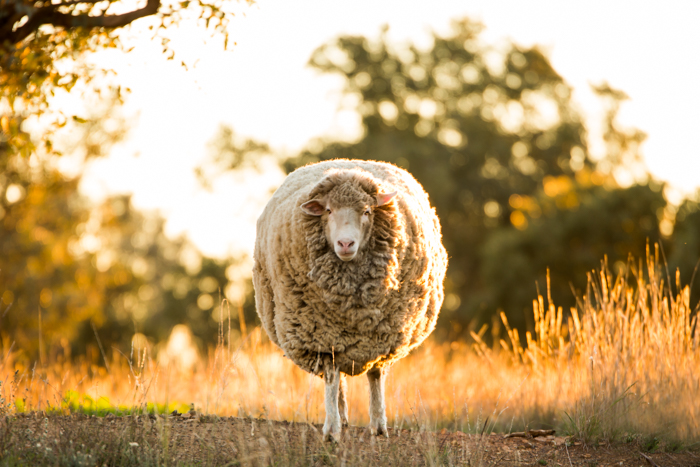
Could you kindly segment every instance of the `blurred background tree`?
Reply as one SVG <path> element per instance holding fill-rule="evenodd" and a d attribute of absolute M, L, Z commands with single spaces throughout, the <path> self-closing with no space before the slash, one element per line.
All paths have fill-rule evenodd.
<path fill-rule="evenodd" d="M 86 220 L 88 212 L 76 197 L 77 181 L 64 179 L 58 172 L 45 169 L 29 176 L 30 167 L 25 159 L 15 159 L 13 166 L 4 165 L 0 181 L 5 195 L 0 202 L 1 223 L 0 246 L 0 281 L 2 293 L 2 317 L 0 325 L 5 348 L 9 348 L 12 342 L 21 348 L 33 353 L 39 350 L 40 344 L 47 345 L 65 337 L 64 345 L 74 336 L 76 324 L 100 313 L 105 299 L 104 289 L 107 284 L 98 280 L 96 272 L 88 258 L 78 258 L 71 254 L 71 247 L 76 240 L 75 226 Z"/>
<path fill-rule="evenodd" d="M 115 196 L 94 207 L 77 192 L 78 179 L 65 180 L 58 171 L 45 171 L 31 183 L 20 184 L 11 171 L 5 171 L 0 181 L 7 194 L 0 203 L 0 333 L 5 349 L 21 350 L 26 358 L 33 358 L 42 353 L 84 354 L 89 347 L 97 350 L 98 336 L 106 350 L 114 346 L 128 353 L 134 333 L 144 334 L 151 345 L 165 341 L 175 324 L 188 324 L 203 351 L 215 342 L 221 318 L 232 321 L 234 339 L 247 321 L 252 324 L 255 314 L 249 279 L 241 282 L 241 270 L 247 263 L 237 259 L 220 260 L 204 257 L 185 239 L 169 239 L 164 232 L 164 220 L 155 213 L 144 213 L 133 209 L 128 196 Z M 232 302 L 221 304 L 226 296 L 233 298 Z"/>
<path fill-rule="evenodd" d="M 139 346 L 157 344 L 166 340 L 175 324 L 188 324 L 202 352 L 215 342 L 222 316 L 231 319 L 234 337 L 255 316 L 249 280 L 241 280 L 246 263 L 241 259 L 216 260 L 202 256 L 185 238 L 171 239 L 164 232 L 165 221 L 155 212 L 141 212 L 133 208 L 129 196 L 113 196 L 96 205 L 82 195 L 78 190 L 85 161 L 106 153 L 127 134 L 128 125 L 111 104 L 75 125 L 72 140 L 64 145 L 78 166 L 77 175 L 70 177 L 56 168 L 55 157 L 34 152 L 28 157 L 0 158 L 0 285 L 0 334 L 4 349 L 20 350 L 24 361 L 57 353 L 65 355 L 90 353 L 96 357 L 100 343 L 109 355 L 112 346 L 128 354 L 135 334 L 146 337 L 134 342 Z M 229 306 L 220 306 L 227 295 L 234 300 Z"/>
<path fill-rule="evenodd" d="M 511 326 L 521 329 L 533 329 L 532 302 L 538 291 L 547 298 L 547 270 L 551 278 L 549 291 L 554 303 L 567 309 L 576 304 L 575 299 L 584 295 L 587 275 L 595 270 L 601 270 L 601 260 L 607 258 L 614 273 L 626 272 L 628 255 L 644 259 L 646 241 L 659 241 L 657 212 L 665 207 L 666 203 L 659 186 L 636 185 L 626 188 L 605 188 L 585 181 L 585 174 L 579 173 L 575 182 L 565 177 L 549 178 L 544 181 L 544 189 L 531 198 L 513 194 L 511 201 L 512 215 L 515 225 L 501 227 L 492 231 L 482 246 L 479 259 L 480 273 L 487 286 L 481 293 L 481 298 L 493 308 L 505 310 Z"/>
<path fill-rule="evenodd" d="M 526 329 L 538 283 L 543 288 L 546 269 L 551 268 L 554 301 L 566 308 L 576 304 L 571 289 L 585 286 L 586 272 L 598 267 L 605 254 L 612 263 L 625 264 L 628 254 L 643 255 L 646 241 L 660 241 L 659 217 L 666 206 L 661 184 L 648 183 L 644 175 L 628 186 L 620 186 L 613 175 L 638 160 L 638 148 L 645 134 L 620 128 L 615 118 L 624 94 L 605 85 L 595 88 L 607 105 L 605 140 L 609 154 L 599 162 L 589 156 L 586 128 L 571 99 L 571 89 L 538 48 L 525 49 L 512 44 L 495 49 L 479 39 L 481 25 L 467 20 L 454 23 L 452 34 L 445 38 L 434 34 L 432 47 L 423 50 L 413 46 L 401 47 L 388 43 L 383 33 L 377 41 L 361 37 L 342 37 L 316 49 L 309 64 L 325 73 L 337 73 L 345 78 L 345 102 L 352 102 L 362 117 L 363 135 L 354 143 L 318 141 L 309 149 L 283 163 L 287 172 L 307 163 L 340 157 L 390 161 L 409 170 L 427 190 L 442 222 L 444 240 L 450 259 L 446 283 L 447 293 L 439 325 L 442 337 L 458 338 L 492 320 L 498 309 L 504 310 L 512 325 Z"/>
<path fill-rule="evenodd" d="M 605 84 L 595 87 L 607 110 L 604 120 L 605 158 L 591 158 L 586 129 L 571 97 L 571 90 L 539 49 L 514 46 L 492 47 L 479 38 L 481 26 L 466 19 L 457 23 L 448 37 L 433 36 L 433 44 L 426 49 L 390 44 L 386 38 L 343 37 L 317 48 L 309 63 L 321 72 L 339 74 L 345 78 L 344 102 L 360 112 L 363 134 L 354 142 L 316 141 L 295 157 L 275 156 L 265 143 L 246 139 L 222 125 L 211 144 L 208 158 L 195 173 L 205 186 L 225 171 L 267 170 L 279 164 L 288 172 L 304 164 L 339 157 L 385 160 L 408 169 L 426 188 L 441 219 L 445 244 L 450 256 L 446 298 L 439 325 L 438 339 L 463 339 L 486 323 L 497 323 L 497 310 L 504 310 L 512 326 L 527 330 L 537 287 L 545 294 L 547 268 L 551 277 L 551 296 L 558 305 L 573 306 L 589 274 L 605 256 L 614 270 L 625 271 L 629 254 L 642 258 L 647 242 L 663 240 L 671 271 L 680 266 L 682 282 L 690 282 L 700 254 L 700 194 L 675 208 L 665 201 L 664 186 L 646 175 L 638 152 L 645 134 L 619 125 L 616 116 L 625 95 Z M 48 97 L 56 88 L 68 89 L 89 74 L 55 71 L 58 42 L 32 52 L 61 31 L 40 29 L 23 39 L 37 63 L 11 62 L 15 68 L 0 67 L 4 116 L 0 116 L 0 332 L 5 350 L 13 344 L 29 359 L 49 353 L 97 353 L 98 338 L 106 350 L 164 342 L 176 324 L 187 324 L 203 351 L 215 342 L 222 315 L 236 333 L 257 320 L 245 258 L 214 259 L 203 257 L 187 239 L 167 237 L 160 214 L 135 210 L 128 196 L 113 196 L 94 206 L 77 190 L 85 162 L 105 154 L 128 133 L 127 119 L 119 114 L 120 93 L 101 98 L 112 102 L 92 115 L 69 117 L 53 114 L 55 125 L 31 138 L 22 128 L 22 119 L 48 111 Z M 93 36 L 113 37 L 109 31 L 96 29 L 65 29 L 67 37 L 105 45 Z M 74 137 L 61 156 L 54 148 L 55 128 L 68 124 Z M 78 168 L 72 177 L 57 169 L 57 160 L 75 159 Z M 163 28 L 172 21 L 159 16 Z M 700 296 L 695 286 L 692 304 Z"/>
<path fill-rule="evenodd" d="M 19 154 L 27 158 L 39 146 L 47 152 L 53 152 L 53 133 L 73 117 L 80 120 L 83 116 L 69 115 L 54 111 L 49 104 L 54 95 L 63 91 L 69 92 L 76 87 L 84 91 L 115 93 L 121 100 L 122 87 L 106 79 L 110 71 L 89 61 L 90 54 L 100 50 L 122 46 L 119 33 L 137 20 L 148 16 L 151 20 L 148 29 L 140 32 L 161 41 L 165 58 L 173 59 L 176 53 L 168 44 L 167 29 L 186 21 L 192 21 L 202 26 L 209 34 L 221 37 L 226 48 L 228 41 L 227 26 L 233 14 L 224 0 L 187 0 L 163 3 L 159 0 L 148 0 L 142 8 L 134 8 L 119 0 L 94 1 L 90 0 L 51 1 L 3 0 L 0 4 L 0 143 L 0 159 Z M 43 119 L 41 131 L 30 137 L 24 125 L 28 118 Z"/>
<path fill-rule="evenodd" d="M 132 208 L 129 196 L 116 196 L 107 200 L 95 210 L 83 229 L 85 233 L 81 242 L 87 247 L 77 252 L 78 256 L 90 255 L 95 269 L 106 277 L 113 277 L 100 322 L 93 318 L 100 331 L 100 338 L 128 349 L 133 335 L 137 333 L 144 335 L 152 345 L 166 341 L 175 324 L 187 324 L 203 352 L 215 343 L 221 320 L 233 320 L 234 338 L 244 326 L 238 320 L 246 310 L 249 323 L 255 314 L 253 300 L 249 293 L 250 281 L 240 282 L 241 267 L 247 267 L 241 259 L 218 260 L 202 256 L 196 248 L 184 238 L 170 239 L 164 232 L 165 221 L 156 213 L 141 212 Z M 77 344 L 94 343 L 95 337 L 90 323 L 83 320 Z M 224 301 L 227 296 L 232 302 Z"/>
<path fill-rule="evenodd" d="M 700 254 L 700 190 L 694 196 L 682 202 L 675 215 L 675 222 L 671 250 L 668 260 L 669 268 L 672 273 L 679 271 L 682 284 L 689 284 L 691 288 L 691 305 L 696 305 L 695 312 L 700 308 Z M 671 276 L 669 283 L 673 286 L 676 284 L 675 277 Z"/>
<path fill-rule="evenodd" d="M 229 282 L 225 273 L 227 264 L 201 257 L 186 240 L 170 240 L 163 234 L 163 220 L 153 213 L 140 213 L 133 209 L 128 198 L 116 197 L 94 207 L 78 190 L 82 169 L 89 160 L 104 155 L 125 135 L 125 120 L 115 119 L 125 91 L 110 76 L 114 73 L 93 61 L 94 52 L 111 48 L 125 49 L 119 34 L 139 18 L 149 18 L 141 29 L 129 29 L 133 33 L 149 36 L 162 44 L 164 59 L 173 60 L 176 52 L 169 45 L 168 29 L 188 21 L 199 25 L 203 31 L 228 46 L 227 26 L 233 14 L 230 3 L 223 0 L 174 1 L 149 0 L 141 8 L 116 0 L 37 1 L 11 0 L 0 2 L 0 194 L 0 322 L 0 332 L 5 350 L 14 344 L 28 359 L 50 351 L 83 352 L 101 336 L 105 346 L 116 344 L 127 348 L 135 331 L 142 332 L 154 341 L 165 339 L 173 325 L 188 320 L 197 338 L 215 341 L 217 325 L 213 311 Z M 66 114 L 53 105 L 56 94 L 79 93 L 86 109 L 92 108 L 87 95 L 109 105 L 98 115 Z M 59 144 L 73 164 L 72 176 L 58 169 Z M 77 136 L 71 144 L 60 144 L 60 131 Z M 181 262 L 182 257 L 199 258 L 194 269 Z"/>

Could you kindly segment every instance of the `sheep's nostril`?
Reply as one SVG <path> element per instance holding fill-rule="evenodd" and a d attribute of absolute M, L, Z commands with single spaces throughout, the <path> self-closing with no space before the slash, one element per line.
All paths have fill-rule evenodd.
<path fill-rule="evenodd" d="M 352 247 L 355 243 L 354 241 L 344 240 L 338 240 L 338 244 L 344 251 L 347 250 Z"/>

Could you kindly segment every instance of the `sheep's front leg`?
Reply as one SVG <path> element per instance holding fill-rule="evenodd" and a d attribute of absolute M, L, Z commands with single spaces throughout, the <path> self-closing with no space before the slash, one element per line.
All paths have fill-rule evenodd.
<path fill-rule="evenodd" d="M 325 396 L 325 404 L 326 416 L 323 428 L 323 435 L 325 440 L 330 441 L 339 441 L 341 432 L 341 420 L 339 410 L 339 398 L 340 374 L 339 369 L 334 368 L 331 364 L 324 368 Z"/>
<path fill-rule="evenodd" d="M 347 391 L 347 383 L 345 375 L 341 373 L 340 376 L 338 406 L 340 417 L 341 423 L 344 427 L 349 425 L 348 418 Z"/>
<path fill-rule="evenodd" d="M 369 382 L 370 394 L 370 430 L 373 435 L 383 435 L 388 437 L 385 398 L 384 390 L 385 372 L 380 368 L 374 368 L 367 373 Z"/>

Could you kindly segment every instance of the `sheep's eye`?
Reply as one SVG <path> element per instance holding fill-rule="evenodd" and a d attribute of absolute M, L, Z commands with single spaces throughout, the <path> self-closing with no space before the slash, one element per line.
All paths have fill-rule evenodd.
<path fill-rule="evenodd" d="M 366 209 L 368 210 L 365 210 L 363 214 L 367 216 L 371 214 L 371 213 L 370 209 Z"/>
<path fill-rule="evenodd" d="M 331 209 L 329 208 L 327 208 L 326 211 L 329 215 L 331 213 Z"/>

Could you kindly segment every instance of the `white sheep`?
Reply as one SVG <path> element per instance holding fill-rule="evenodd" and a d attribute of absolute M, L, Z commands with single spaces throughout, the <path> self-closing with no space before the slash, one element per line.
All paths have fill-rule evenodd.
<path fill-rule="evenodd" d="M 257 312 L 270 339 L 282 349 L 287 357 L 304 370 L 324 377 L 326 417 L 323 432 L 325 439 L 339 439 L 342 424 L 347 425 L 346 385 L 344 376 L 367 374 L 370 388 L 370 430 L 388 437 L 384 390 L 386 368 L 422 343 L 434 328 L 444 296 L 443 285 L 448 258 L 441 242 L 440 223 L 421 185 L 406 171 L 388 163 L 356 160 L 332 160 L 302 167 L 290 174 L 268 203 L 257 223 L 253 278 Z"/>

